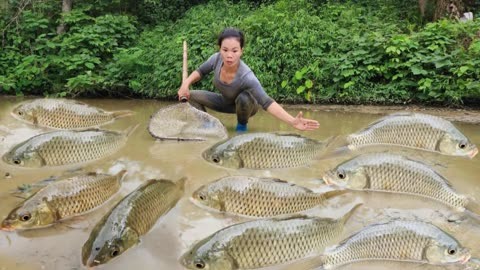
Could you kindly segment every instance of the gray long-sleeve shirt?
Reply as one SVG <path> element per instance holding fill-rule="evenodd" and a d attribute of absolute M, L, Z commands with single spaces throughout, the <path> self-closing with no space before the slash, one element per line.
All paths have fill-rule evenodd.
<path fill-rule="evenodd" d="M 216 53 L 200 66 L 197 70 L 202 78 L 214 70 L 214 75 L 213 84 L 220 92 L 228 104 L 234 104 L 237 96 L 243 91 L 249 91 L 263 109 L 265 110 L 275 101 L 269 97 L 252 71 L 241 59 L 240 64 L 234 79 L 229 85 L 220 80 L 220 74 L 223 63 L 220 53 Z"/>

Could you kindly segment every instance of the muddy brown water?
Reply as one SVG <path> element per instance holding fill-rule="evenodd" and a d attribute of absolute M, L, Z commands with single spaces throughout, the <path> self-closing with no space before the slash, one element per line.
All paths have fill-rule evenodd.
<path fill-rule="evenodd" d="M 100 269 L 132 269 L 136 267 L 144 269 L 183 269 L 178 260 L 182 253 L 197 241 L 226 226 L 248 220 L 241 218 L 207 211 L 191 202 L 189 198 L 193 191 L 202 185 L 227 175 L 247 175 L 279 178 L 320 191 L 328 189 L 320 180 L 324 172 L 353 155 L 322 160 L 315 160 L 307 167 L 273 170 L 234 170 L 218 167 L 203 160 L 201 153 L 215 142 L 193 142 L 155 141 L 147 132 L 148 118 L 159 109 L 172 103 L 149 100 L 81 100 L 107 110 L 117 110 L 130 109 L 136 112 L 133 116 L 120 119 L 102 128 L 116 130 L 124 130 L 133 125 L 141 124 L 129 139 L 126 146 L 113 156 L 99 161 L 82 165 L 56 168 L 28 169 L 15 168 L 0 161 L 0 219 L 4 218 L 22 199 L 12 196 L 11 192 L 21 185 L 34 183 L 52 176 L 61 176 L 77 171 L 113 172 L 123 168 L 129 170 L 120 193 L 105 205 L 89 214 L 43 229 L 18 232 L 0 232 L 0 269 L 84 269 L 80 256 L 82 247 L 94 225 L 111 206 L 143 182 L 152 178 L 176 180 L 184 176 L 188 177 L 185 195 L 174 209 L 160 219 L 152 230 L 142 237 L 143 241 Z M 480 257 L 480 222 L 470 217 L 463 217 L 460 223 L 447 222 L 447 218 L 452 212 L 442 205 L 423 199 L 400 195 L 356 192 L 343 195 L 333 199 L 323 206 L 312 210 L 306 214 L 340 217 L 358 202 L 363 203 L 345 227 L 345 237 L 366 225 L 398 218 L 426 220 L 444 228 L 472 251 L 473 256 Z M 319 130 L 308 132 L 299 132 L 275 119 L 265 112 L 260 112 L 249 122 L 249 132 L 269 132 L 278 131 L 300 133 L 305 136 L 321 140 L 337 135 L 345 135 L 360 129 L 387 113 L 411 108 L 346 109 L 342 106 L 320 107 L 297 107 L 287 109 L 294 115 L 302 108 L 306 117 L 316 119 L 322 124 Z M 456 190 L 479 202 L 480 196 L 479 178 L 480 170 L 480 155 L 471 160 L 412 150 L 402 150 L 401 153 L 420 159 L 430 164 L 450 181 Z M 14 145 L 47 130 L 30 126 L 13 118 L 10 113 L 14 105 L 23 100 L 19 98 L 0 97 L 0 155 L 4 154 Z M 478 111 L 465 112 L 442 110 L 420 111 L 440 115 L 451 120 L 462 120 L 454 123 L 473 143 L 480 145 L 480 126 L 477 122 Z M 234 115 L 212 113 L 226 125 L 230 136 L 235 135 L 234 128 L 236 120 Z M 376 262 L 371 265 L 358 265 L 362 269 L 405 269 L 404 265 Z M 271 267 L 266 269 L 300 269 L 304 266 L 294 264 Z M 473 121 L 465 122 L 465 114 Z M 344 269 L 357 269 L 351 265 Z M 453 268 L 435 267 L 434 269 L 449 269 Z"/>

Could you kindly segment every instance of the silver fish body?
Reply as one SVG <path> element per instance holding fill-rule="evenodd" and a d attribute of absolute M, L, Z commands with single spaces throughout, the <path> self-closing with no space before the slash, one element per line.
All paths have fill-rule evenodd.
<path fill-rule="evenodd" d="M 91 267 L 106 263 L 112 259 L 119 256 L 125 251 L 139 242 L 141 236 L 145 234 L 152 228 L 159 218 L 165 214 L 176 205 L 178 201 L 183 195 L 185 179 L 183 178 L 176 183 L 168 180 L 150 180 L 143 184 L 123 199 L 108 213 L 97 223 L 82 249 L 82 260 L 84 265 Z"/>
<path fill-rule="evenodd" d="M 332 269 L 342 265 L 363 261 L 374 260 L 411 261 L 424 263 L 437 264 L 466 263 L 471 256 L 469 251 L 463 247 L 452 237 L 437 227 L 428 223 L 417 221 L 393 221 L 388 223 L 371 225 L 363 229 L 341 242 L 338 246 L 328 249 L 323 256 L 323 269 Z"/>
<path fill-rule="evenodd" d="M 127 171 L 121 171 L 117 174 L 113 175 L 92 173 L 79 175 L 56 181 L 44 187 L 34 194 L 19 206 L 12 210 L 5 220 L 1 224 L 2 230 L 28 229 L 39 228 L 51 225 L 58 221 L 86 213 L 101 205 L 118 192 L 121 186 L 121 179 Z"/>
<path fill-rule="evenodd" d="M 114 111 L 110 112 L 75 100 L 59 99 L 47 99 L 37 99 L 24 102 L 15 107 L 12 112 L 12 115 L 16 118 L 25 122 L 43 127 L 58 129 L 82 129 L 100 126 L 111 122 L 115 119 L 133 114 L 133 111 Z"/>
<path fill-rule="evenodd" d="M 259 169 L 278 168 L 286 168 L 304 166 L 308 164 L 320 151 L 324 149 L 325 143 L 294 134 L 260 133 L 250 133 L 236 136 L 224 141 L 218 143 L 208 149 L 203 153 L 203 157 L 208 161 L 225 167 L 238 169 L 239 168 Z"/>
<path fill-rule="evenodd" d="M 79 131 L 55 131 L 42 134 L 33 137 L 15 146 L 3 156 L 3 160 L 7 163 L 17 166 L 37 168 L 47 166 L 58 166 L 82 163 L 103 158 L 112 155 L 125 145 L 129 135 L 135 128 L 122 132 L 94 129 Z"/>
<path fill-rule="evenodd" d="M 374 145 L 394 145 L 426 150 L 441 153 L 446 155 L 463 156 L 473 158 L 478 152 L 477 147 L 472 143 L 450 122 L 442 118 L 430 115 L 417 113 L 396 113 L 387 116 L 371 124 L 365 129 L 356 133 L 347 136 L 348 147 L 353 150 L 363 146 Z"/>
<path fill-rule="evenodd" d="M 224 125 L 215 117 L 192 106 L 188 103 L 181 103 L 179 104 L 171 105 L 161 109 L 151 116 L 148 127 L 149 133 L 155 138 L 165 140 L 190 140 L 201 141 L 211 139 L 224 139 L 228 137 L 227 131 Z"/>
<path fill-rule="evenodd" d="M 271 265 L 281 264 L 321 254 L 327 245 L 337 240 L 343 231 L 344 224 L 351 214 L 353 210 L 338 220 L 328 218 L 299 216 L 277 219 L 263 219 L 232 225 L 217 232 L 197 243 L 185 253 L 180 259 L 181 264 L 188 269 L 226 270 L 259 268 Z"/>
<path fill-rule="evenodd" d="M 277 179 L 242 176 L 231 176 L 222 178 L 201 187 L 194 192 L 192 197 L 197 203 L 217 210 L 223 212 L 252 217 L 271 217 L 296 213 L 321 205 L 330 197 L 341 193 L 341 191 L 333 191 L 325 193 L 316 193 L 307 188 L 303 187 Z"/>
<path fill-rule="evenodd" d="M 327 183 L 333 183 L 341 187 L 356 190 L 382 191 L 387 192 L 400 193 L 419 196 L 435 200 L 451 207 L 458 211 L 464 211 L 468 203 L 468 198 L 456 192 L 445 178 L 426 164 L 398 155 L 381 153 L 379 154 L 366 154 L 358 156 L 337 166 L 335 169 L 329 171 L 325 174 L 324 179 Z"/>

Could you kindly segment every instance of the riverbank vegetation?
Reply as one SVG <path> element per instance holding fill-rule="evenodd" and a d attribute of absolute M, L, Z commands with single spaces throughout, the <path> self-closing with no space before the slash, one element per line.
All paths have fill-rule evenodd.
<path fill-rule="evenodd" d="M 133 1 L 124 0 L 108 1 L 104 0 L 64 1 L 63 11 L 58 1 L 11 0 L 0 5 L 3 12 L 0 22 L 1 39 L 0 62 L 0 94 L 62 96 L 102 96 L 174 99 L 181 81 L 182 41 L 187 39 L 190 72 L 216 51 L 216 34 L 226 26 L 238 27 L 246 33 L 246 44 L 243 59 L 253 70 L 270 96 L 283 102 L 302 103 L 379 104 L 402 104 L 409 103 L 462 105 L 466 100 L 480 100 L 480 19 L 462 22 L 446 8 L 443 13 L 438 11 L 438 0 L 423 1 L 369 0 L 362 1 L 264 0 L 255 1 L 239 0 L 198 0 L 194 1 L 154 0 Z M 459 9 L 480 15 L 474 1 L 455 1 Z M 209 78 L 195 85 L 196 89 L 214 89 Z"/>

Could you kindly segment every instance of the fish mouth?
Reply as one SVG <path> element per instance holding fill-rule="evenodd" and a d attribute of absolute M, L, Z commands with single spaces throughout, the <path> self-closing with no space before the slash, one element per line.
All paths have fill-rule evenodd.
<path fill-rule="evenodd" d="M 0 226 L 0 230 L 8 232 L 11 232 L 15 230 L 15 228 L 9 224 L 1 224 Z"/>
<path fill-rule="evenodd" d="M 328 185 L 333 185 L 334 183 L 334 181 L 332 181 L 333 176 L 332 175 L 333 173 L 329 171 L 330 172 L 325 173 L 325 174 L 322 179 L 323 179 L 324 182 Z"/>
<path fill-rule="evenodd" d="M 479 150 L 477 149 L 479 148 L 475 148 L 475 149 L 471 151 L 469 155 L 470 159 L 472 159 L 477 155 Z"/>
<path fill-rule="evenodd" d="M 459 262 L 462 264 L 466 264 L 471 258 L 471 254 L 468 254 L 464 256 L 464 258 Z"/>
<path fill-rule="evenodd" d="M 85 264 L 85 266 L 89 269 L 90 269 L 97 266 L 101 264 L 101 262 L 100 261 L 95 259 L 96 258 L 89 258 Z"/>

